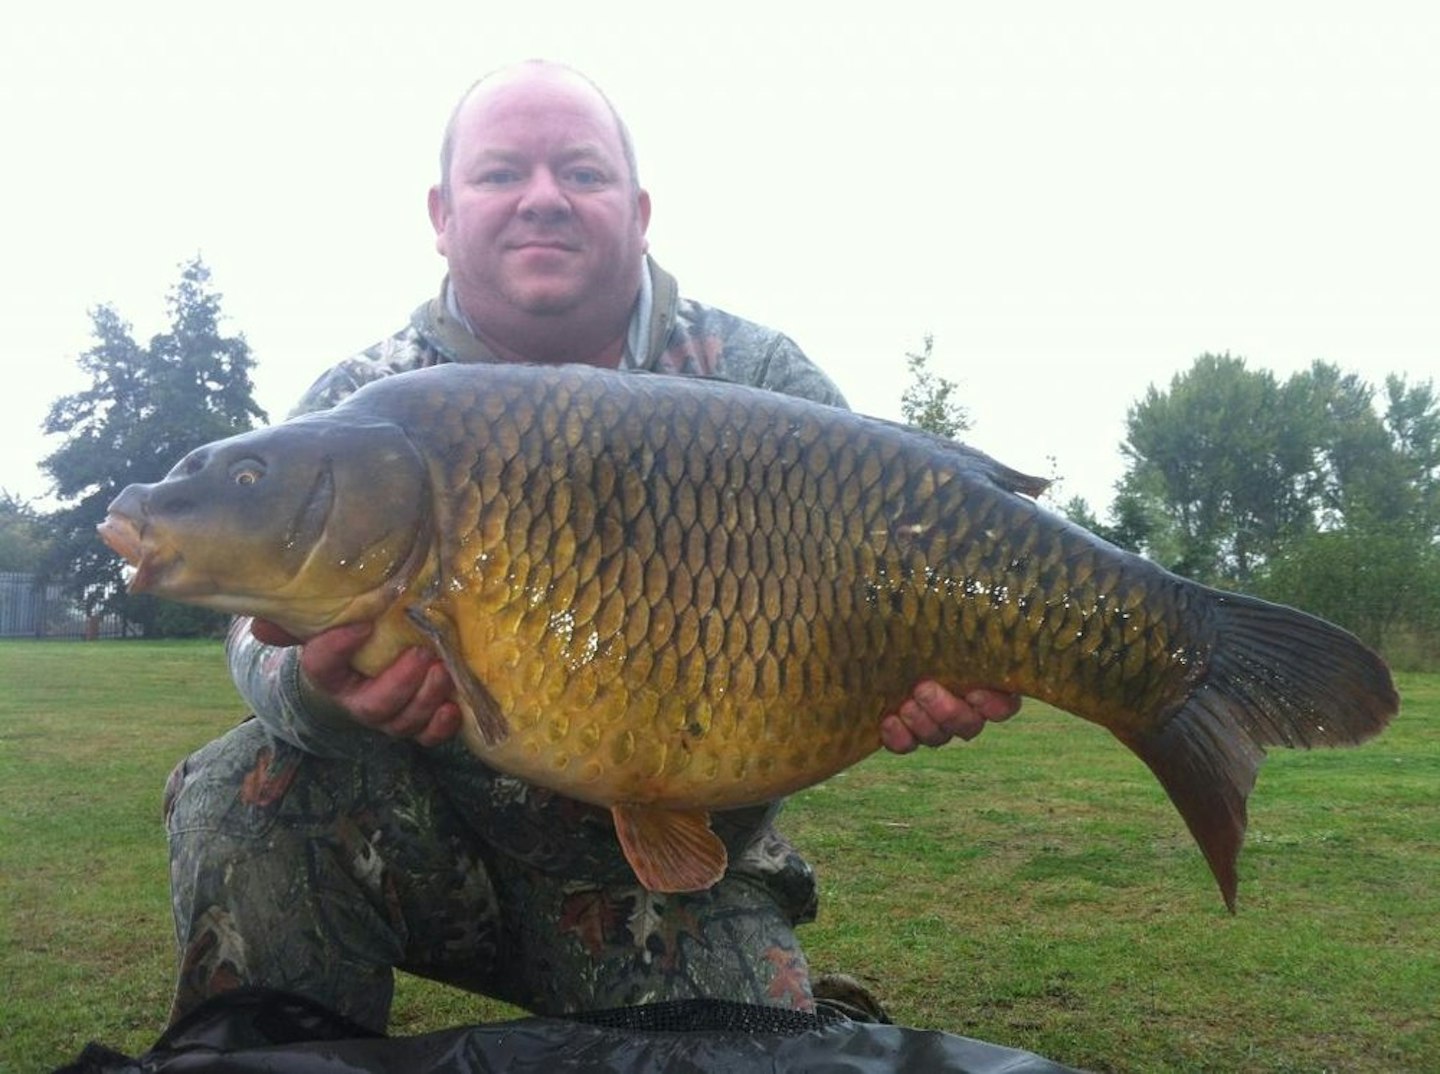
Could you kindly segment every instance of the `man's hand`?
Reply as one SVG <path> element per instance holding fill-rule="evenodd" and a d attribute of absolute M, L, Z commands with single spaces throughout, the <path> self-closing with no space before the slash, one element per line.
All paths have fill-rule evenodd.
<path fill-rule="evenodd" d="M 921 744 L 933 747 L 943 745 L 955 736 L 967 741 L 976 737 L 988 722 L 1000 722 L 1015 714 L 1020 706 L 1020 696 L 986 689 L 973 689 L 960 698 L 929 679 L 917 685 L 911 697 L 902 704 L 898 712 L 885 717 L 881 724 L 882 743 L 887 749 L 900 754 L 912 752 Z"/>
<path fill-rule="evenodd" d="M 283 646 L 301 644 L 300 669 L 309 687 L 351 716 L 356 722 L 394 737 L 411 738 L 428 747 L 452 738 L 460 729 L 461 713 L 453 698 L 453 687 L 447 671 L 435 655 L 421 648 L 407 649 L 390 666 L 372 678 L 364 676 L 350 667 L 350 660 L 370 636 L 371 624 L 354 624 L 325 631 L 303 643 L 274 624 L 257 618 L 251 625 L 252 635 L 265 644 Z"/>

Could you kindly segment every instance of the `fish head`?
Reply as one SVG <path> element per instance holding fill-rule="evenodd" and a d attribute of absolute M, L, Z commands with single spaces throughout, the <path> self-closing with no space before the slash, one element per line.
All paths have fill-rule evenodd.
<path fill-rule="evenodd" d="M 269 619 L 302 639 L 327 628 L 372 617 L 378 603 L 389 603 L 423 559 L 429 544 L 429 481 L 423 457 L 399 427 L 388 422 L 340 421 L 318 414 L 211 443 L 190 452 L 158 483 L 129 485 L 115 498 L 98 530 L 102 539 L 130 565 L 129 590 L 232 613 Z"/>

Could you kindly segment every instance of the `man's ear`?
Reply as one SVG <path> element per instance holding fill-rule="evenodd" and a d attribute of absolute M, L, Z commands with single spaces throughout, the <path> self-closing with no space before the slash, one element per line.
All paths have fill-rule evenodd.
<path fill-rule="evenodd" d="M 436 249 L 443 256 L 447 256 L 445 235 L 447 228 L 449 213 L 448 196 L 439 184 L 430 187 L 427 200 L 428 213 L 436 235 Z"/>
<path fill-rule="evenodd" d="M 640 188 L 637 195 L 637 211 L 642 238 L 646 235 L 651 215 L 651 200 L 648 191 Z M 648 252 L 648 238 L 642 243 L 642 252 Z"/>

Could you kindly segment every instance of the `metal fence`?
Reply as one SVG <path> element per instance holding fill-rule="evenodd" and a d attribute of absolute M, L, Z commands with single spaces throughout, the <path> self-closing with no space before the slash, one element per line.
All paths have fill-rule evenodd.
<path fill-rule="evenodd" d="M 28 573 L 0 572 L 0 638 L 65 638 L 90 639 L 124 637 L 124 622 L 116 615 L 90 616 L 57 583 L 41 584 L 37 577 Z"/>

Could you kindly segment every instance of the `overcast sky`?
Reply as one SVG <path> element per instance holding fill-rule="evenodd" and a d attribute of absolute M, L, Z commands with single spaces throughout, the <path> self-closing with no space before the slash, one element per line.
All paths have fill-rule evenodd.
<path fill-rule="evenodd" d="M 257 399 L 277 421 L 324 367 L 395 330 L 441 278 L 424 205 L 441 129 L 453 100 L 481 72 L 532 55 L 572 62 L 605 87 L 631 125 L 654 206 L 650 248 L 690 295 L 787 331 L 834 377 L 858 410 L 897 417 L 906 354 L 933 332 L 937 372 L 956 381 L 974 422 L 966 439 L 1015 467 L 1064 477 L 1063 491 L 1106 506 L 1119 475 L 1126 408 L 1209 351 L 1235 353 L 1284 377 L 1320 358 L 1380 385 L 1388 372 L 1425 380 L 1440 375 L 1440 4 L 1416 2 L 1194 3 L 711 3 L 598 4 L 140 3 L 31 3 L 0 17 L 0 300 L 5 388 L 0 394 L 0 488 L 33 499 L 48 488 L 34 464 L 50 447 L 37 431 L 51 400 L 83 385 L 74 359 L 90 345 L 88 309 L 111 302 L 145 340 L 164 325 L 163 296 L 197 252 L 211 268 L 231 330 L 243 332 L 255 352 Z"/>

